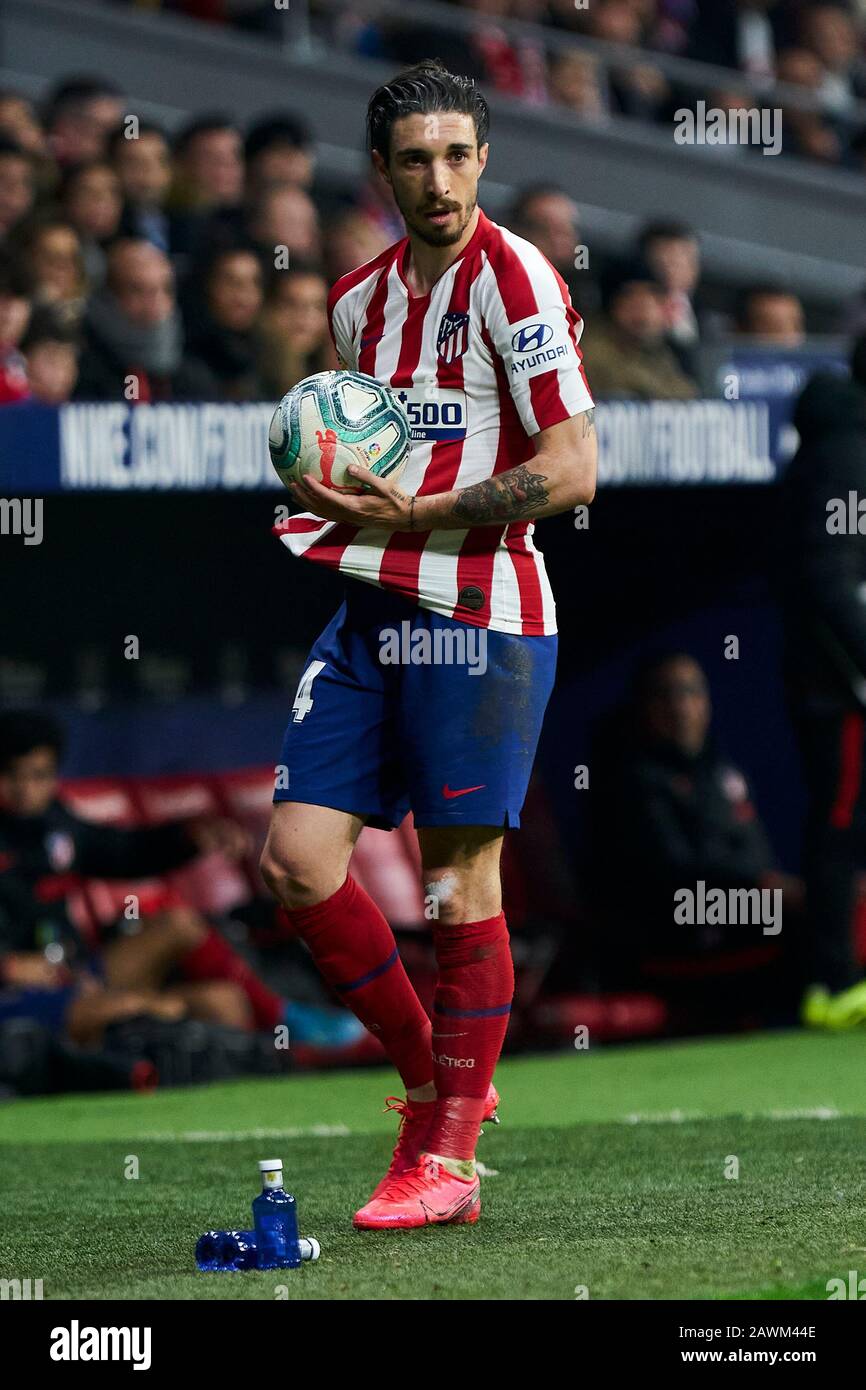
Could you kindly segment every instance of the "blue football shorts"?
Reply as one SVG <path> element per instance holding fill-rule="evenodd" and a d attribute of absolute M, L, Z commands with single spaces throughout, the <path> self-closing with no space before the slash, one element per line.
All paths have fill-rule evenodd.
<path fill-rule="evenodd" d="M 321 805 L 358 815 L 377 828 L 395 829 L 411 808 L 416 826 L 479 825 L 518 827 L 547 704 L 554 682 L 557 647 L 556 635 L 526 637 L 479 628 L 440 615 L 373 586 L 349 580 L 346 600 L 312 647 L 303 672 L 283 742 L 274 800 Z"/>

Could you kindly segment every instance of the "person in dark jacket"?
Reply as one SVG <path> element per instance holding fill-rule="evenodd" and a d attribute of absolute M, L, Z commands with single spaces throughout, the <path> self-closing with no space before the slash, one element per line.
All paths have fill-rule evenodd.
<path fill-rule="evenodd" d="M 782 483 L 783 591 L 786 683 L 801 746 L 808 801 L 804 856 L 810 922 L 803 962 L 806 989 L 801 1016 L 809 1026 L 850 1027 L 866 1022 L 866 982 L 855 958 L 852 925 L 857 875 L 866 862 L 866 783 L 863 766 L 866 712 L 866 335 L 854 345 L 850 377 L 824 372 L 813 375 L 797 403 L 794 419 L 802 443 Z"/>
<path fill-rule="evenodd" d="M 173 271 L 166 255 L 145 239 L 127 238 L 114 242 L 107 255 L 106 285 L 90 299 L 83 323 L 83 347 L 75 399 L 86 401 L 128 401 L 132 403 L 163 401 L 199 401 L 219 399 L 216 380 L 202 363 L 190 361 L 185 349 L 180 313 L 176 306 Z"/>
<path fill-rule="evenodd" d="M 254 402 L 268 399 L 258 370 L 262 347 L 260 320 L 263 303 L 263 272 L 258 256 L 251 248 L 233 247 L 216 251 L 204 267 L 200 284 L 192 289 L 187 307 L 187 324 L 190 359 L 218 383 L 218 399 L 239 402 Z"/>
<path fill-rule="evenodd" d="M 606 955 L 624 983 L 669 978 L 679 973 L 744 975 L 765 968 L 775 972 L 781 959 L 781 935 L 764 921 L 718 921 L 718 913 L 695 911 L 693 922 L 676 909 L 684 890 L 695 895 L 694 903 L 709 902 L 711 891 L 752 893 L 752 902 L 768 908 L 772 901 L 753 892 L 777 893 L 778 925 L 799 906 L 803 888 L 799 881 L 779 871 L 746 777 L 717 747 L 710 731 L 711 703 L 706 677 L 699 663 L 688 654 L 675 652 L 653 657 L 638 669 L 628 703 L 597 739 L 592 759 L 593 777 L 591 825 L 593 895 L 605 928 Z"/>

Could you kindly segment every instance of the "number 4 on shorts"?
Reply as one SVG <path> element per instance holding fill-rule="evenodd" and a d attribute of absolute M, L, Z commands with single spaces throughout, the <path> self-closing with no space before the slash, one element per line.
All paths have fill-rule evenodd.
<path fill-rule="evenodd" d="M 317 660 L 311 663 L 302 676 L 298 687 L 293 706 L 293 722 L 301 722 L 313 707 L 312 686 L 316 677 L 325 667 L 325 662 Z"/>

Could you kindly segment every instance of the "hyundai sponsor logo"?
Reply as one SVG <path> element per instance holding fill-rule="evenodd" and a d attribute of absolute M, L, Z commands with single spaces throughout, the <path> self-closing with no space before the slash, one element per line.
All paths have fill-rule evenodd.
<path fill-rule="evenodd" d="M 543 351 L 535 352 L 530 356 L 515 360 L 511 364 L 511 375 L 517 375 L 530 373 L 531 369 L 544 364 L 552 363 L 558 358 L 566 356 L 567 352 L 565 345 L 561 344 Z"/>
<path fill-rule="evenodd" d="M 516 331 L 512 337 L 512 346 L 515 352 L 522 354 L 541 349 L 548 343 L 553 336 L 553 329 L 547 324 L 539 322 L 534 324 L 526 325 Z"/>

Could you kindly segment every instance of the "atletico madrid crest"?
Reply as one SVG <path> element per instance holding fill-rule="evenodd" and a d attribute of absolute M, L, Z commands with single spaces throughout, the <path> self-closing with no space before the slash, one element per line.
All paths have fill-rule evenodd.
<path fill-rule="evenodd" d="M 469 328 L 469 312 L 450 312 L 442 316 L 437 337 L 437 351 L 440 358 L 447 363 L 461 358 L 468 346 Z"/>

